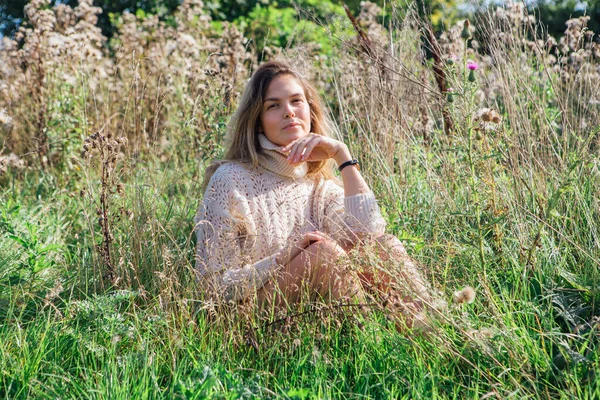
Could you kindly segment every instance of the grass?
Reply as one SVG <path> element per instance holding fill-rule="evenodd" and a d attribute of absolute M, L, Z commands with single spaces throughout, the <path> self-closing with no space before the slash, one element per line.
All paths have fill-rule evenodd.
<path fill-rule="evenodd" d="M 599 394 L 596 328 L 575 334 L 571 325 L 583 322 L 596 303 L 598 274 L 595 261 L 584 256 L 594 248 L 577 248 L 594 240 L 593 229 L 582 229 L 595 204 L 592 176 L 579 174 L 571 181 L 570 198 L 559 210 L 573 222 L 562 221 L 557 227 L 546 223 L 531 268 L 518 259 L 527 248 L 518 238 L 522 229 L 532 237 L 540 221 L 533 215 L 523 221 L 527 228 L 518 225 L 523 212 L 515 205 L 500 227 L 502 252 L 489 248 L 489 264 L 481 266 L 477 249 L 473 217 L 469 213 L 469 189 L 454 182 L 428 178 L 443 150 L 430 157 L 436 149 L 415 149 L 417 161 L 399 184 L 405 196 L 398 199 L 382 196 L 391 230 L 404 238 L 411 251 L 446 295 L 465 284 L 472 284 L 480 292 L 474 304 L 448 310 L 447 320 L 434 335 L 400 334 L 380 314 L 356 318 L 344 313 L 314 313 L 286 325 L 266 328 L 255 321 L 215 318 L 200 305 L 190 270 L 193 261 L 192 218 L 198 197 L 198 180 L 181 178 L 182 167 L 193 171 L 194 163 L 158 168 L 149 167 L 131 179 L 125 200 L 136 216 L 115 224 L 115 238 L 124 264 L 137 263 L 136 271 L 122 271 L 132 289 L 93 293 L 97 275 L 93 245 L 98 242 L 86 220 L 89 204 L 70 188 L 74 176 L 53 177 L 42 172 L 25 172 L 2 192 L 3 239 L 1 243 L 3 316 L 0 328 L 0 392 L 6 398 L 241 398 L 281 397 L 286 398 L 480 398 L 485 396 L 529 398 L 596 398 Z M 511 179 L 497 173 L 498 191 L 512 200 L 523 193 L 510 192 Z M 23 242 L 7 237 L 8 226 Z M 442 201 L 443 193 L 452 193 L 452 202 Z M 18 275 L 22 281 L 15 284 L 9 280 Z M 46 252 L 48 244 L 58 245 Z"/>
<path fill-rule="evenodd" d="M 334 38 L 332 58 L 320 63 L 314 76 L 340 128 L 339 135 L 364 164 L 362 170 L 378 198 L 390 232 L 401 238 L 432 284 L 450 301 L 455 291 L 469 284 L 478 291 L 473 305 L 450 305 L 432 334 L 400 333 L 379 311 L 360 313 L 355 308 L 303 309 L 307 314 L 274 323 L 206 303 L 194 279 L 193 217 L 200 201 L 204 165 L 221 153 L 226 122 L 237 96 L 222 89 L 231 77 L 215 75 L 193 90 L 176 80 L 165 86 L 162 73 L 178 76 L 176 71 L 153 72 L 154 64 L 131 64 L 141 69 L 134 79 L 121 70 L 124 95 L 109 101 L 112 95 L 90 72 L 68 88 L 49 79 L 42 96 L 20 102 L 14 119 L 22 118 L 42 100 L 50 103 L 51 117 L 33 113 L 29 122 L 49 121 L 52 153 L 44 165 L 41 153 L 29 158 L 29 168 L 10 168 L 0 178 L 0 398 L 408 398 L 513 398 L 600 399 L 599 358 L 600 164 L 597 153 L 600 113 L 592 99 L 599 94 L 589 75 L 573 73 L 569 62 L 544 65 L 534 51 L 518 43 L 536 33 L 521 26 L 487 26 L 487 20 L 476 23 L 487 39 L 486 52 L 494 60 L 483 64 L 484 55 L 468 49 L 447 73 L 454 90 L 452 103 L 437 95 L 429 61 L 420 59 L 421 35 L 408 18 L 390 23 L 393 43 L 374 48 L 367 58 L 353 38 Z M 109 175 L 102 175 L 98 157 L 85 160 L 77 155 L 86 139 L 98 126 L 129 139 Z M 113 286 L 104 278 L 106 267 L 100 245 L 105 237 L 98 210 L 104 204 L 110 218 L 111 256 L 115 271 Z M 493 126 L 482 124 L 478 116 L 483 105 L 500 113 L 502 122 Z M 469 82 L 463 65 L 470 56 L 481 63 L 475 82 Z M 445 133 L 441 113 L 447 112 L 455 127 L 452 134 Z M 516 36 L 511 45 L 502 41 L 492 28 Z M 99 84 L 97 91 L 87 89 L 85 80 Z M 289 48 L 289 58 L 308 50 Z M 496 91 L 479 101 L 479 90 Z M 590 69 L 599 60 L 583 60 Z M 308 57 L 296 57 L 301 65 Z"/>

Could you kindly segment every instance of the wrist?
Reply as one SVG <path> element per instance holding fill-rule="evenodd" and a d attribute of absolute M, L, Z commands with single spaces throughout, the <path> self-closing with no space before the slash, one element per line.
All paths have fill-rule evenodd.
<path fill-rule="evenodd" d="M 338 153 L 334 158 L 334 160 L 336 163 L 338 167 L 345 162 L 350 160 L 353 158 L 352 157 L 347 147 L 344 144 L 344 148 L 340 151 Z"/>
<path fill-rule="evenodd" d="M 345 162 L 338 166 L 338 171 L 341 173 L 344 168 L 351 166 L 355 166 L 359 169 L 360 169 L 360 165 L 357 159 L 352 159 L 350 160 Z"/>

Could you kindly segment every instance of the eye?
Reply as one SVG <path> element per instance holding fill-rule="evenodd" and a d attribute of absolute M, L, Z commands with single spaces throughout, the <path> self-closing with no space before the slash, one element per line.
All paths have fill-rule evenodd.
<path fill-rule="evenodd" d="M 292 100 L 293 104 L 294 103 L 302 102 L 303 100 L 299 98 Z"/>
<path fill-rule="evenodd" d="M 273 103 L 267 106 L 267 110 L 271 109 L 277 106 L 277 104 L 275 103 Z"/>

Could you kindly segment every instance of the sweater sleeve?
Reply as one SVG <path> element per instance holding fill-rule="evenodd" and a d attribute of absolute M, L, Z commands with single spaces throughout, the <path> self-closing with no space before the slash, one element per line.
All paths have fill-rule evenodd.
<path fill-rule="evenodd" d="M 204 280 L 211 295 L 217 295 L 226 300 L 237 301 L 245 298 L 264 285 L 278 267 L 275 254 L 267 257 L 256 262 L 252 262 L 248 257 L 249 251 L 245 250 L 247 245 L 251 245 L 254 237 L 247 200 L 233 185 L 231 179 L 219 169 L 211 179 L 207 188 L 195 219 L 195 226 L 197 241 L 196 268 Z"/>
<path fill-rule="evenodd" d="M 331 181 L 326 181 L 324 185 L 323 197 L 324 205 L 324 213 L 323 228 L 326 233 L 340 243 L 348 242 L 355 243 L 358 239 L 367 235 L 379 236 L 385 232 L 386 223 L 381 214 L 375 197 L 372 192 L 349 196 L 344 196 L 344 189 Z"/>

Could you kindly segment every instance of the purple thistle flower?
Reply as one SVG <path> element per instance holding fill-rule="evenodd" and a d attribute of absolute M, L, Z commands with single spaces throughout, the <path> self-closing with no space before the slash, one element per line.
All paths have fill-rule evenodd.
<path fill-rule="evenodd" d="M 478 64 L 472 61 L 468 61 L 470 62 L 467 62 L 467 68 L 472 71 L 474 71 L 478 69 Z"/>

